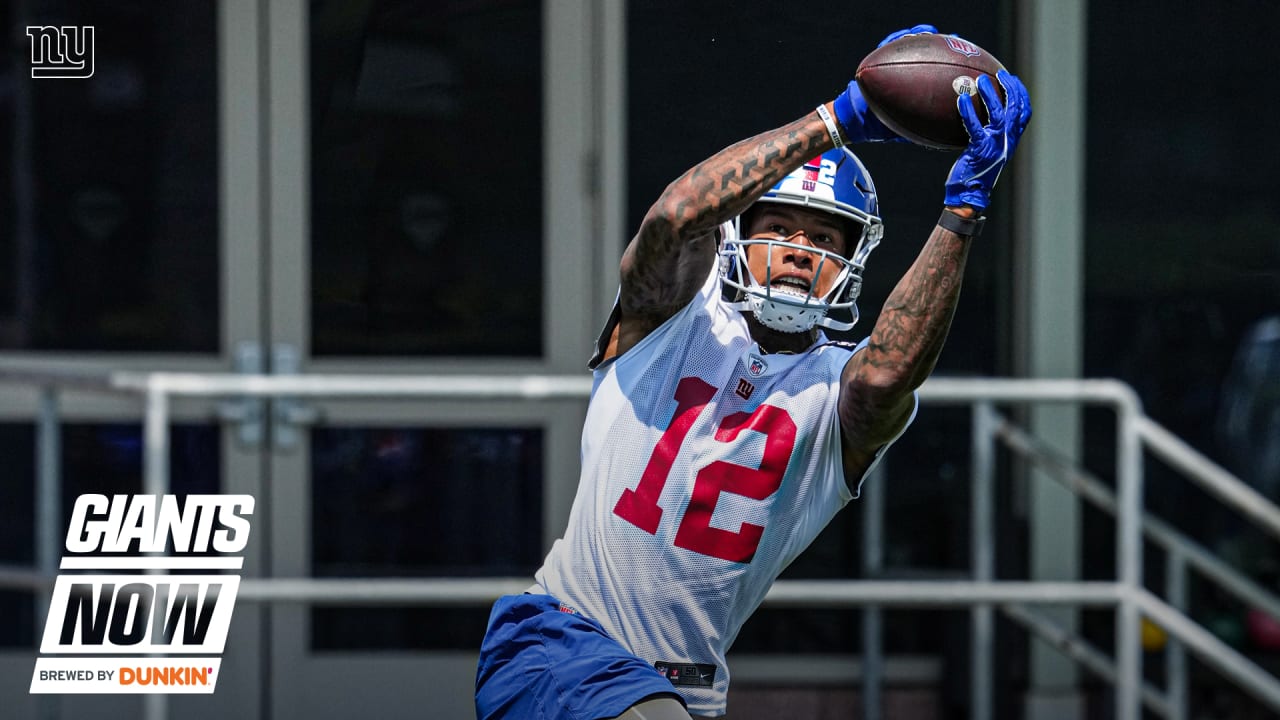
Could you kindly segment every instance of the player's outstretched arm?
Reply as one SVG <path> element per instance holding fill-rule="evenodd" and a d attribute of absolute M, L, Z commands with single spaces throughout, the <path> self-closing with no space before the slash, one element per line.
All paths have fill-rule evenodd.
<path fill-rule="evenodd" d="M 914 406 L 913 393 L 931 373 L 947 337 L 958 299 L 970 243 L 979 233 L 984 219 L 980 217 L 1002 168 L 1011 157 L 1032 113 L 1026 90 L 1017 78 L 1003 71 L 998 76 L 1006 91 L 1007 104 L 1003 104 L 989 78 L 981 77 L 977 85 L 991 116 L 988 126 L 981 126 L 969 95 L 961 95 L 957 103 L 971 142 L 956 162 L 946 182 L 943 214 L 916 260 L 891 292 L 871 333 L 867 347 L 851 358 L 844 371 L 839 410 L 845 441 L 845 467 L 848 478 L 859 479 L 878 449 L 901 432 Z"/>
<path fill-rule="evenodd" d="M 939 226 L 934 229 L 917 258 L 886 300 L 866 348 L 854 355 L 844 369 L 839 411 L 845 442 L 845 471 L 851 482 L 860 478 L 880 447 L 894 439 L 908 421 L 914 405 L 913 393 L 932 371 L 946 339 L 957 302 L 971 239 Z"/>
<path fill-rule="evenodd" d="M 620 319 L 604 357 L 611 357 L 626 351 L 691 300 L 716 259 L 716 228 L 741 213 L 773 185 L 808 160 L 840 143 L 870 142 L 900 139 L 870 112 L 854 81 L 839 97 L 793 123 L 736 143 L 697 165 L 669 185 L 647 213 L 636 236 L 630 242 L 621 261 Z M 937 31 L 932 25 L 920 25 L 891 34 L 880 45 L 907 34 Z"/>
<path fill-rule="evenodd" d="M 630 242 L 621 261 L 620 320 L 615 355 L 626 351 L 692 299 L 716 260 L 717 227 L 740 214 L 773 185 L 809 159 L 834 146 L 823 122 L 814 112 L 799 120 L 729 146 L 691 169 L 670 184 L 647 213 L 636 236 Z"/>
<path fill-rule="evenodd" d="M 669 185 L 647 213 L 636 236 L 630 242 L 621 261 L 620 325 L 609 355 L 623 353 L 690 301 L 705 278 L 716 256 L 716 231 L 719 225 L 739 215 L 772 186 L 804 162 L 835 146 L 834 132 L 845 143 L 898 139 L 870 112 L 853 82 L 840 96 L 797 121 L 729 146 L 691 169 Z M 919 26 L 907 33 L 932 26 Z"/>
<path fill-rule="evenodd" d="M 809 159 L 833 147 L 824 125 L 814 112 L 784 126 L 731 145 L 684 173 L 669 185 L 647 213 L 637 233 L 628 246 L 621 261 L 621 303 L 623 318 L 644 319 L 654 327 L 688 303 L 705 279 L 716 254 L 716 232 L 719 225 L 739 215 L 775 183 Z"/>

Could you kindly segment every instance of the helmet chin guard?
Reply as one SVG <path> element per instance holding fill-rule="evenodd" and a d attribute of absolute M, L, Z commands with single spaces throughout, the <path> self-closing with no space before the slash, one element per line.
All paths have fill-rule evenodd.
<path fill-rule="evenodd" d="M 732 308 L 751 311 L 764 327 L 787 333 L 807 332 L 817 326 L 839 331 L 851 329 L 860 317 L 856 302 L 860 293 L 866 261 L 881 239 L 883 232 L 874 185 L 868 172 L 856 156 L 846 148 L 837 148 L 811 160 L 780 181 L 756 201 L 803 207 L 833 215 L 852 230 L 861 228 L 860 236 L 851 231 L 845 240 L 849 249 L 847 257 L 806 245 L 791 243 L 780 237 L 740 238 L 740 217 L 721 227 L 720 270 L 723 286 L 731 288 Z M 779 246 L 803 252 L 815 257 L 815 270 L 807 284 L 785 276 L 776 277 L 772 263 L 774 249 Z M 747 263 L 747 248 L 753 245 L 765 245 L 757 250 L 768 253 L 769 262 L 764 278 L 755 278 Z M 830 287 L 820 294 L 816 285 L 823 272 L 831 267 L 828 263 L 834 263 L 838 271 Z M 849 311 L 850 321 L 844 322 L 828 316 L 831 310 Z"/>

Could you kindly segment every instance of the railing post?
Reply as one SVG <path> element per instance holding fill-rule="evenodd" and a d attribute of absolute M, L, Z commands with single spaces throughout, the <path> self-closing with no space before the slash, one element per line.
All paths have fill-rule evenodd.
<path fill-rule="evenodd" d="M 1124 591 L 1120 605 L 1115 640 L 1117 656 L 1116 720 L 1140 720 L 1141 714 L 1142 660 L 1140 642 L 1140 622 L 1137 596 L 1143 587 L 1142 541 L 1143 485 L 1141 444 L 1137 426 L 1137 410 L 1133 400 L 1117 401 L 1117 491 L 1118 495 L 1117 534 L 1117 574 Z"/>
<path fill-rule="evenodd" d="M 163 495 L 169 493 L 169 399 L 166 391 L 158 385 L 153 375 L 148 381 L 145 395 L 144 426 L 144 460 L 143 493 L 153 495 Z M 168 714 L 167 694 L 149 694 L 143 696 L 145 720 L 164 720 Z"/>
<path fill-rule="evenodd" d="M 144 463 L 143 492 L 147 494 L 161 495 L 169 493 L 169 399 L 166 391 L 156 386 L 153 379 L 145 394 L 144 437 Z"/>
<path fill-rule="evenodd" d="M 882 635 L 883 618 L 881 607 L 868 605 L 862 612 L 863 648 L 863 717 L 867 720 L 879 720 L 881 716 L 884 667 Z M 882 480 L 884 475 L 884 460 L 882 460 L 864 481 L 862 494 L 864 498 L 862 575 L 864 579 L 878 578 L 883 568 L 883 537 L 884 493 L 886 485 Z"/>
<path fill-rule="evenodd" d="M 995 576 L 994 526 L 994 486 L 995 476 L 994 433 L 997 420 L 993 405 L 988 401 L 977 401 L 972 406 L 971 458 L 971 560 L 974 579 L 980 581 L 993 581 Z M 974 720 L 988 720 L 993 717 L 992 678 L 994 647 L 994 612 L 991 604 L 979 603 L 971 608 L 970 717 Z"/>
<path fill-rule="evenodd" d="M 40 573 L 50 576 L 55 574 L 58 568 L 60 511 L 61 444 L 58 391 L 53 386 L 44 386 L 40 392 L 36 450 L 37 487 L 36 493 L 35 548 L 36 567 Z M 51 589 L 46 588 L 38 593 L 36 617 L 46 617 Z"/>
<path fill-rule="evenodd" d="M 1185 720 L 1187 716 L 1187 674 L 1186 651 L 1180 640 L 1171 633 L 1166 633 L 1167 637 L 1165 652 L 1167 697 L 1170 709 L 1169 720 Z M 1184 614 L 1187 609 L 1187 601 L 1186 574 L 1187 566 L 1185 554 L 1179 548 L 1169 548 L 1166 573 L 1166 592 L 1169 604 Z"/>
<path fill-rule="evenodd" d="M 61 504 L 61 435 L 58 388 L 52 385 L 43 385 L 40 392 L 36 445 L 36 466 L 37 478 L 35 510 L 35 552 L 36 568 L 43 576 L 52 577 L 58 569 Z M 39 716 L 45 720 L 54 720 L 60 716 L 60 702 L 55 695 L 41 695 L 38 705 Z M 52 587 L 45 586 L 36 595 L 35 618 L 48 618 Z M 41 642 L 43 627 L 37 624 L 36 631 L 37 648 Z"/>

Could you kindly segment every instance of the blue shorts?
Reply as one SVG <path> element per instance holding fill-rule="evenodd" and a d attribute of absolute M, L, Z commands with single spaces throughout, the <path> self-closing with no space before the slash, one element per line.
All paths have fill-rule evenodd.
<path fill-rule="evenodd" d="M 548 595 L 525 594 L 502 597 L 495 603 L 481 648 L 476 684 L 476 708 L 478 720 L 495 720 L 502 718 L 537 720 L 595 720 L 615 717 L 642 699 L 663 693 L 684 702 L 667 679 L 608 635 L 598 623 L 579 614 L 562 610 L 558 600 Z"/>

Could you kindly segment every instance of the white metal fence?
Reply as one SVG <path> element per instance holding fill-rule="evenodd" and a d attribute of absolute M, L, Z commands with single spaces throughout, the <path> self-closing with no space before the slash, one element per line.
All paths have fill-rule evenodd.
<path fill-rule="evenodd" d="M 1184 647 L 1276 712 L 1280 712 L 1280 681 L 1184 615 L 1185 569 L 1191 567 L 1248 602 L 1280 617 L 1280 604 L 1273 595 L 1143 511 L 1143 448 L 1279 539 L 1280 509 L 1143 415 L 1137 396 L 1124 383 L 1102 380 L 931 379 L 921 388 L 922 403 L 970 406 L 973 412 L 972 579 L 965 581 L 795 580 L 777 582 L 765 600 L 767 606 L 807 608 L 868 608 L 868 646 L 864 648 L 867 718 L 878 717 L 879 607 L 970 607 L 973 651 L 971 717 L 989 718 L 993 711 L 991 687 L 995 609 L 1053 642 L 1072 658 L 1115 683 L 1115 716 L 1122 720 L 1139 720 L 1143 705 L 1173 720 L 1184 719 L 1186 684 Z M 0 586 L 48 593 L 59 558 L 59 397 L 64 392 L 117 393 L 141 397 L 144 434 L 144 493 L 168 492 L 170 400 L 177 397 L 288 399 L 527 399 L 585 398 L 591 389 L 589 376 L 451 376 L 262 375 L 114 372 L 90 372 L 11 364 L 0 367 L 0 381 L 41 388 L 37 423 L 36 562 L 34 568 L 0 567 Z M 1116 579 L 1110 582 L 998 581 L 994 572 L 995 441 L 1043 466 L 1080 496 L 1117 516 Z M 246 578 L 240 587 L 240 599 L 263 602 L 294 601 L 333 605 L 376 604 L 477 605 L 528 587 L 528 578 L 444 579 L 382 579 Z M 1045 403 L 1102 405 L 1116 412 L 1116 491 L 1058 458 L 996 414 L 995 406 Z M 1111 608 L 1117 613 L 1114 660 L 1028 609 L 1032 604 Z M 1143 684 L 1140 617 L 1145 615 L 1171 635 L 1167 688 L 1162 691 Z M 1167 602 L 1142 587 L 1143 533 L 1169 552 L 1172 559 Z M 146 714 L 157 719 L 168 714 L 163 696 L 149 696 Z"/>

